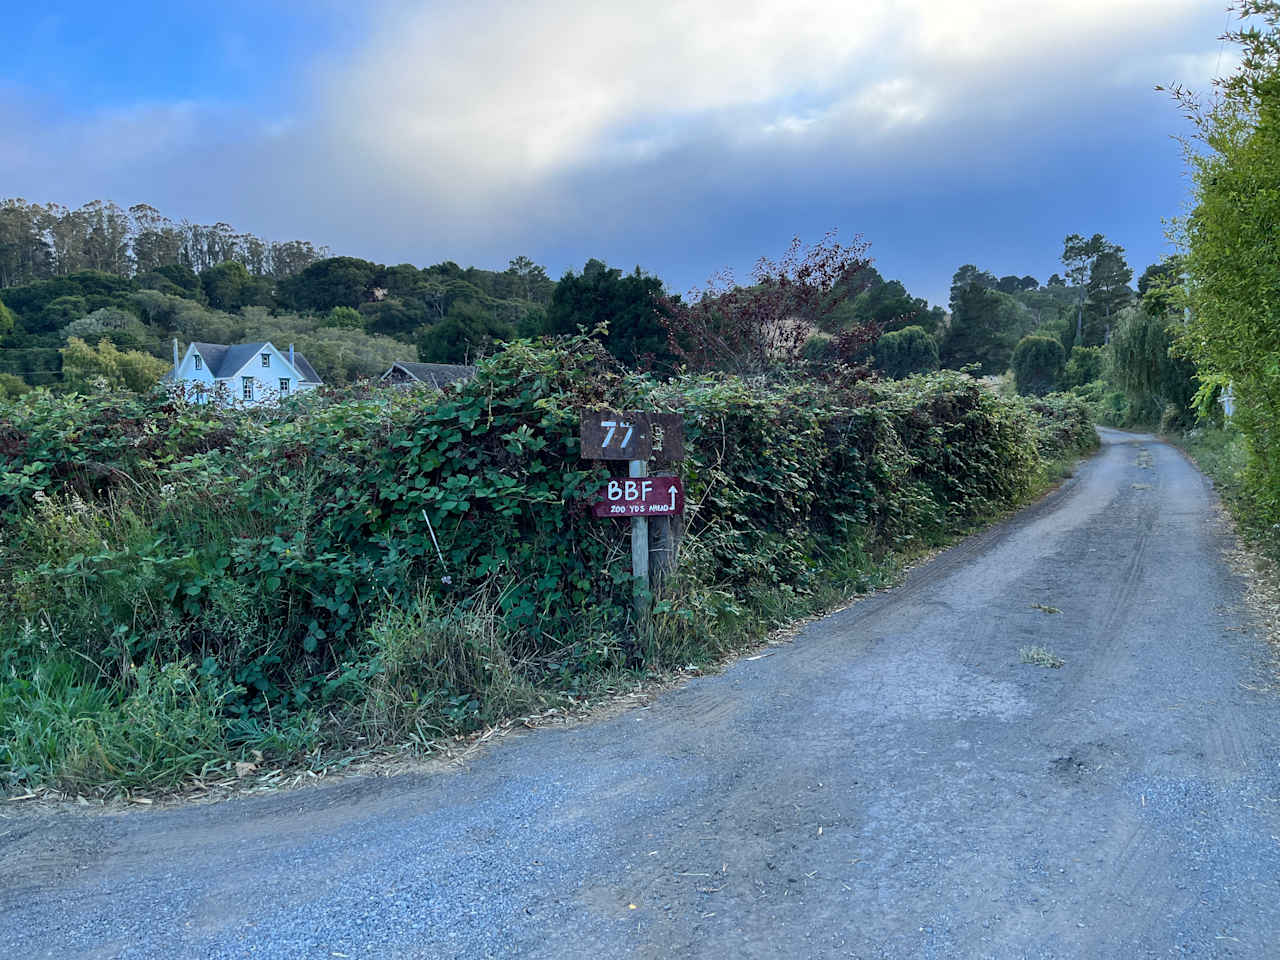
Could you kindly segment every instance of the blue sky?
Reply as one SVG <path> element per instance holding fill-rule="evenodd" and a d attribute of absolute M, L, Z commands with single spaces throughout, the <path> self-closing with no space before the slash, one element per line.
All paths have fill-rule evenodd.
<path fill-rule="evenodd" d="M 11 42 L 0 75 L 0 195 L 77 205 L 92 199 L 150 203 L 176 219 L 220 220 L 273 239 L 305 238 L 342 252 L 390 263 L 455 261 L 500 269 L 513 255 L 528 254 L 556 275 L 595 256 L 627 269 L 638 264 L 683 291 L 727 267 L 743 278 L 758 255 L 780 255 L 791 237 L 864 236 L 880 270 L 936 303 L 945 303 L 951 274 L 961 262 L 1042 279 L 1055 270 L 1065 234 L 1101 232 L 1126 247 L 1137 271 L 1167 251 L 1161 219 L 1179 214 L 1187 190 L 1176 135 L 1186 130 L 1159 83 L 1201 87 L 1233 65 L 1217 38 L 1227 23 L 1224 6 L 1201 0 L 864 0 L 858 3 L 652 0 L 648 3 L 474 0 L 468 5 L 408 2 L 225 2 L 217 6 L 134 2 L 22 4 L 5 16 Z"/>

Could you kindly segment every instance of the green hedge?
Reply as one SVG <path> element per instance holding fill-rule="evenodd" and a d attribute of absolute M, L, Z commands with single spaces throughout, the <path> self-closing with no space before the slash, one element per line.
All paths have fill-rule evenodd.
<path fill-rule="evenodd" d="M 1043 460 L 1054 461 L 1098 446 L 1091 405 L 1087 400 L 1072 393 L 1053 393 L 1027 401 L 1029 408 L 1035 417 L 1037 425 L 1037 450 Z"/>
<path fill-rule="evenodd" d="M 579 411 L 591 407 L 646 408 L 683 413 L 688 457 L 679 465 L 689 501 L 683 571 L 658 609 L 679 618 L 714 595 L 722 611 L 736 609 L 764 589 L 801 597 L 821 592 L 834 562 L 945 534 L 1019 502 L 1034 488 L 1045 461 L 1092 442 L 1085 404 L 1073 398 L 1047 397 L 1032 404 L 998 399 L 969 377 L 951 371 L 889 383 L 763 382 L 724 377 L 684 377 L 662 383 L 623 371 L 589 338 L 553 343 L 517 343 L 481 365 L 474 379 L 440 394 L 369 387 L 295 398 L 277 410 L 230 412 L 148 398 L 29 395 L 0 406 L 0 663 L 12 677 L 57 646 L 71 663 L 94 663 L 102 681 L 125 682 L 137 665 L 186 662 L 218 690 L 219 709 L 241 727 L 345 697 L 387 668 L 377 641 L 404 611 L 476 609 L 482 596 L 518 673 L 531 682 L 662 660 L 663 650 L 633 641 L 626 525 L 589 516 L 588 500 L 609 471 L 579 458 Z M 463 713 L 482 714 L 475 690 L 444 698 Z"/>

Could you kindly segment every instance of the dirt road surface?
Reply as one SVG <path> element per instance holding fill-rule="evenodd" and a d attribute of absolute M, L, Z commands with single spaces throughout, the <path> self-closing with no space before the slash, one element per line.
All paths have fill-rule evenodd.
<path fill-rule="evenodd" d="M 211 805 L 105 816 L 5 811 L 0 823 L 0 957 L 146 957 L 947 958 L 1280 957 L 1280 706 L 1267 644 L 1249 628 L 1240 585 L 1220 558 L 1224 539 L 1210 485 L 1175 450 L 1150 438 L 1104 430 L 1104 450 L 1047 500 L 915 570 L 903 584 L 806 628 L 794 642 L 603 721 L 509 738 L 452 773 L 365 780 Z M 1059 668 L 1024 662 L 1019 650 L 1037 645 L 1063 661 Z"/>

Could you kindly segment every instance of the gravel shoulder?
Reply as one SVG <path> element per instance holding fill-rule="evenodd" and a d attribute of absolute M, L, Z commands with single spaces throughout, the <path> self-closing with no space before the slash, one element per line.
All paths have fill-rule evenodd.
<path fill-rule="evenodd" d="M 1102 429 L 1104 450 L 1047 500 L 913 570 L 902 585 L 807 626 L 790 642 L 598 722 L 511 736 L 454 771 L 363 779 L 217 804 L 104 815 L 6 810 L 0 818 L 0 955 L 19 957 L 887 957 L 1274 957 L 1280 938 L 1280 709 L 1268 649 L 1243 606 L 1243 584 L 1221 559 L 1229 541 L 1210 485 L 1176 450 L 1150 437 Z M 1031 647 L 1053 654 L 1061 667 L 1038 666 Z"/>

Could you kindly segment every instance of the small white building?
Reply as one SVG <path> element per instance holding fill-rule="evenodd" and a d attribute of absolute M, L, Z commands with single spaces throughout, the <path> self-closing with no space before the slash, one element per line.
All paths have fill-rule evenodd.
<path fill-rule="evenodd" d="M 186 398 L 195 402 L 215 402 L 225 406 L 251 406 L 276 402 L 280 399 L 322 385 L 320 378 L 306 358 L 290 344 L 286 354 L 268 342 L 228 345 L 192 342 L 181 357 L 176 338 L 174 344 L 174 369 L 165 379 L 181 390 Z"/>

